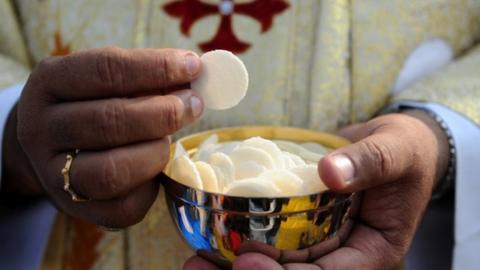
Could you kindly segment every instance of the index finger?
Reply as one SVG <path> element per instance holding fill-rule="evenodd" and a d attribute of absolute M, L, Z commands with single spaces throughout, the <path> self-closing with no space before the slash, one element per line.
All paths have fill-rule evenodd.
<path fill-rule="evenodd" d="M 112 97 L 120 97 L 137 96 L 144 92 L 164 94 L 167 88 L 188 83 L 196 77 L 200 70 L 200 59 L 194 52 L 177 49 L 126 49 L 110 47 L 77 52 L 63 57 L 55 57 L 47 58 L 40 63 L 32 74 L 31 80 L 35 80 L 36 84 L 41 86 L 48 93 L 57 98 L 64 100 L 85 100 Z"/>

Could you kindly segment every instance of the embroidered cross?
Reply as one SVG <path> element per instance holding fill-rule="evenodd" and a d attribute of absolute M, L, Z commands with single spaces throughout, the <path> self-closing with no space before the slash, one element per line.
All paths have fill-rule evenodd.
<path fill-rule="evenodd" d="M 50 55 L 53 56 L 63 56 L 69 54 L 71 51 L 70 44 L 65 44 L 63 43 L 61 34 L 58 31 L 54 33 L 54 48 L 51 52 Z"/>
<path fill-rule="evenodd" d="M 204 3 L 199 0 L 179 0 L 166 4 L 163 8 L 166 13 L 172 16 L 180 19 L 180 30 L 186 37 L 190 36 L 190 31 L 195 22 L 207 16 L 220 14 L 221 20 L 217 32 L 211 40 L 197 44 L 203 52 L 215 49 L 223 49 L 231 51 L 235 53 L 243 53 L 252 45 L 239 39 L 234 33 L 232 25 L 232 14 L 239 14 L 247 16 L 259 22 L 261 26 L 261 32 L 265 33 L 273 26 L 273 18 L 287 9 L 290 5 L 284 0 L 255 0 L 249 3 L 235 4 L 233 0 L 223 0 L 217 5 Z"/>

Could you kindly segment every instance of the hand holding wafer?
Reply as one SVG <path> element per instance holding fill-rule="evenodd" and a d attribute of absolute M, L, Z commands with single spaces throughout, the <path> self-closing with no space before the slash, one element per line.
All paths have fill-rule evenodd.
<path fill-rule="evenodd" d="M 169 136 L 183 127 L 199 118 L 203 110 L 203 102 L 201 96 L 189 89 L 189 83 L 197 77 L 202 69 L 199 57 L 194 52 L 172 49 L 135 49 L 103 48 L 74 53 L 64 57 L 54 57 L 43 60 L 32 72 L 17 108 L 14 112 L 10 126 L 12 142 L 6 150 L 9 156 L 23 157 L 31 164 L 30 177 L 11 177 L 40 185 L 36 192 L 45 192 L 57 206 L 70 215 L 82 218 L 107 227 L 123 227 L 137 223 L 142 219 L 157 196 L 159 182 L 153 179 L 164 169 L 169 157 Z M 5 187 L 13 191 L 29 185 L 7 180 Z M 90 200 L 82 202 L 72 202 L 72 194 Z M 7 164 L 6 169 L 15 168 L 14 164 Z M 72 155 L 76 148 L 82 150 L 76 155 Z M 64 179 L 69 183 L 65 190 Z M 66 156 L 71 157 L 67 165 Z"/>

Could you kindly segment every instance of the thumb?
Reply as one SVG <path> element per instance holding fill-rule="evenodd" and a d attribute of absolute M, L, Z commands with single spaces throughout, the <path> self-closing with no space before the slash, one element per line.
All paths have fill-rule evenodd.
<path fill-rule="evenodd" d="M 414 162 L 414 158 L 415 152 L 411 143 L 402 138 L 396 130 L 390 126 L 376 128 L 372 134 L 351 145 L 339 149 L 331 153 L 319 161 L 319 173 L 321 178 L 330 189 L 334 191 L 348 193 L 363 190 L 393 181 L 403 176 L 408 169 Z"/>

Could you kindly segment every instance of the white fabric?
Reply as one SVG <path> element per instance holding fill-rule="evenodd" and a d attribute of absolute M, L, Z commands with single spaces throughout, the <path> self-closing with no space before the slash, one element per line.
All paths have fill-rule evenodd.
<path fill-rule="evenodd" d="M 412 51 L 405 61 L 392 90 L 392 94 L 397 94 L 408 86 L 422 78 L 436 71 L 445 66 L 452 61 L 453 57 L 452 49 L 446 41 L 440 39 L 426 40 Z"/>
<path fill-rule="evenodd" d="M 456 152 L 455 207 L 454 237 L 455 241 L 453 263 L 453 270 L 472 270 L 477 269 L 480 265 L 480 257 L 478 253 L 480 249 L 480 212 L 478 208 L 480 204 L 480 179 L 477 179 L 480 175 L 480 127 L 471 121 L 466 117 L 446 107 L 437 104 L 414 102 L 405 102 L 397 105 L 405 105 L 411 107 L 424 108 L 434 112 L 444 120 L 451 132 L 455 142 Z"/>
<path fill-rule="evenodd" d="M 457 151 L 457 166 L 455 198 L 455 228 L 454 233 L 455 239 L 455 243 L 453 265 L 453 269 L 458 270 L 478 269 L 480 265 L 480 257 L 478 253 L 480 249 L 480 212 L 478 208 L 480 204 L 480 179 L 477 179 L 480 175 L 480 127 L 476 125 L 463 116 L 456 113 L 451 113 L 443 107 L 437 106 L 431 106 L 444 120 L 448 124 L 454 138 Z"/>
<path fill-rule="evenodd" d="M 9 115 L 12 109 L 15 105 L 19 98 L 23 88 L 23 84 L 18 84 L 1 91 L 0 92 L 0 161 L 2 161 L 2 153 L 3 139 L 4 129 Z M 2 166 L 3 162 L 0 162 L 0 190 L 1 186 Z"/>

